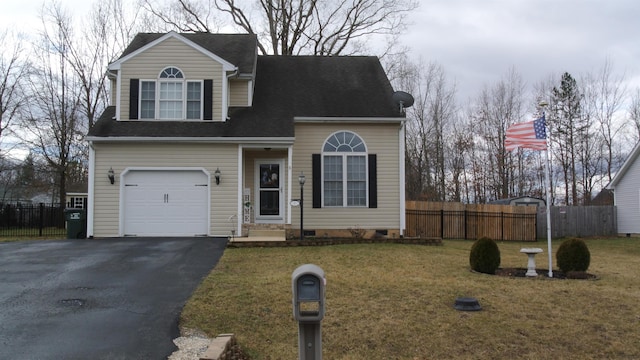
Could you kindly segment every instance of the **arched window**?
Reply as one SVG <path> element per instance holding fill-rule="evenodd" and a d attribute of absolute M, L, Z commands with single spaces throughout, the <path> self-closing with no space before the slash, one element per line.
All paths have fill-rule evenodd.
<path fill-rule="evenodd" d="M 147 119 L 176 120 L 189 119 L 202 119 L 202 108 L 203 100 L 202 81 L 186 81 L 184 73 L 176 67 L 171 66 L 163 69 L 159 74 L 157 80 L 144 80 L 140 81 L 140 119 Z"/>
<path fill-rule="evenodd" d="M 363 207 L 367 206 L 367 187 L 368 173 L 367 150 L 366 145 L 360 136 L 350 131 L 339 131 L 329 136 L 324 142 L 322 156 L 322 166 L 323 206 L 352 206 Z"/>
<path fill-rule="evenodd" d="M 182 79 L 183 77 L 182 71 L 174 67 L 169 67 L 167 68 L 166 68 L 161 72 L 159 77 L 162 78 Z"/>

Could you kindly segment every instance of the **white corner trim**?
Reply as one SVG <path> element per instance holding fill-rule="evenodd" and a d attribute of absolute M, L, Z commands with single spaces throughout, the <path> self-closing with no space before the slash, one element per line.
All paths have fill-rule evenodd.
<path fill-rule="evenodd" d="M 87 229 L 87 238 L 93 237 L 94 233 L 94 213 L 95 191 L 95 151 L 92 143 L 89 143 L 89 158 L 88 181 L 88 194 Z"/>

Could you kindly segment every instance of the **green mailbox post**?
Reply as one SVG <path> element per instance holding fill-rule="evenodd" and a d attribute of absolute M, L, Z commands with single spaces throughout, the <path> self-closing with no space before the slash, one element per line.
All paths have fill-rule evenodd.
<path fill-rule="evenodd" d="M 65 212 L 65 218 L 67 230 L 67 239 L 82 239 L 86 238 L 87 224 L 86 214 L 86 210 L 77 208 L 66 208 L 64 214 Z"/>

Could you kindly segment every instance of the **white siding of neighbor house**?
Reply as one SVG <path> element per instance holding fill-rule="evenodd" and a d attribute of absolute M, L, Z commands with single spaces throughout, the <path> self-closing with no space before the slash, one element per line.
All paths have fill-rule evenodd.
<path fill-rule="evenodd" d="M 400 195 L 399 133 L 401 124 L 378 124 L 374 125 L 358 124 L 320 124 L 296 123 L 295 128 L 296 139 L 293 149 L 293 166 L 294 188 L 293 194 L 299 193 L 299 186 L 297 182 L 297 176 L 303 171 L 307 180 L 304 187 L 304 228 L 309 229 L 347 229 L 351 228 L 374 229 L 400 229 L 400 203 L 405 200 Z M 369 154 L 377 154 L 377 192 L 378 208 L 340 207 L 312 208 L 312 154 L 322 153 L 322 147 L 327 137 L 336 131 L 352 131 L 359 135 L 365 143 Z M 298 224 L 300 211 L 292 211 L 292 224 Z"/>
<path fill-rule="evenodd" d="M 623 234 L 640 234 L 640 165 L 637 157 L 630 166 L 624 175 L 619 181 L 615 187 L 614 191 L 615 201 L 615 205 L 617 209 L 617 215 L 618 233 Z"/>
<path fill-rule="evenodd" d="M 223 82 L 228 81 L 224 75 L 221 64 L 177 39 L 173 38 L 168 39 L 154 46 L 124 62 L 121 67 L 120 86 L 121 90 L 120 99 L 120 120 L 129 120 L 129 109 L 130 79 L 151 80 L 157 79 L 160 73 L 165 67 L 172 66 L 179 68 L 183 73 L 186 80 L 196 80 L 213 79 L 213 121 L 222 120 Z"/>
<path fill-rule="evenodd" d="M 238 178 L 237 155 L 237 145 L 229 144 L 211 144 L 145 143 L 134 144 L 124 143 L 94 143 L 95 153 L 95 197 L 94 214 L 94 237 L 101 237 L 120 236 L 120 210 L 119 206 L 120 194 L 122 184 L 120 176 L 126 168 L 204 168 L 210 175 L 210 218 L 210 235 L 228 236 L 234 227 L 229 218 L 237 213 L 237 190 Z M 115 184 L 111 185 L 107 177 L 107 173 L 110 168 L 114 169 L 116 180 Z M 217 167 L 221 172 L 221 185 L 215 185 L 214 173 Z"/>

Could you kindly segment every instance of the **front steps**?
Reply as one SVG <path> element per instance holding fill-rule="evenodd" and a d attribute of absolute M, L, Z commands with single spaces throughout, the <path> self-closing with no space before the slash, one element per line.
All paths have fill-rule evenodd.
<path fill-rule="evenodd" d="M 282 228 L 277 228 L 283 225 L 276 226 L 272 225 L 259 225 L 253 224 L 242 230 L 249 235 L 246 237 L 237 237 L 232 240 L 238 242 L 243 242 L 286 241 L 286 231 Z"/>

